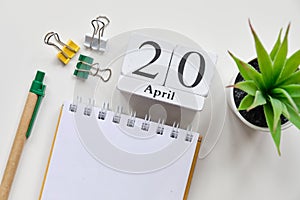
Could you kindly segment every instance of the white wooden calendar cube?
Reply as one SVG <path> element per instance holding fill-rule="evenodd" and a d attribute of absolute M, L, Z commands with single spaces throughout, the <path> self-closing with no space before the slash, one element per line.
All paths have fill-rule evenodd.
<path fill-rule="evenodd" d="M 211 82 L 214 72 L 215 66 L 214 64 L 206 52 L 201 49 L 195 49 L 181 46 L 177 46 L 174 50 L 168 74 L 166 80 L 165 86 L 176 89 L 184 91 L 192 94 L 193 95 L 198 95 L 206 97 L 208 95 L 210 82 Z"/>
<path fill-rule="evenodd" d="M 173 49 L 174 49 L 175 45 L 146 36 L 138 34 L 133 34 L 129 42 L 126 54 L 124 58 L 122 69 L 122 75 L 143 80 L 149 82 L 154 82 L 162 85 L 165 81 L 166 75 L 168 68 Z"/>
<path fill-rule="evenodd" d="M 216 58 L 216 55 L 208 55 L 205 51 L 200 48 L 196 49 L 186 47 L 173 44 L 140 34 L 132 34 L 128 44 L 126 55 L 125 55 L 122 67 L 121 75 L 118 82 L 118 89 L 130 93 L 145 97 L 151 99 L 168 103 L 194 110 L 202 110 L 204 104 L 204 100 L 207 96 L 209 91 L 209 86 L 214 74 Z"/>

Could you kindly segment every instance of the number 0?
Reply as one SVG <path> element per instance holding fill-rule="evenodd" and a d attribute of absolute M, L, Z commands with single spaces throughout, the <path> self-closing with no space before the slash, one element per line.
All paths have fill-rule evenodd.
<path fill-rule="evenodd" d="M 178 68 L 178 78 L 181 84 L 186 87 L 188 88 L 192 88 L 198 85 L 202 79 L 204 73 L 205 67 L 205 60 L 203 56 L 198 52 L 194 51 L 190 51 L 192 52 L 187 52 L 182 58 L 180 61 Z M 198 72 L 196 79 L 192 85 L 187 85 L 183 80 L 183 76 L 184 68 L 188 58 L 191 54 L 197 54 L 199 56 L 200 60 L 200 64 Z"/>

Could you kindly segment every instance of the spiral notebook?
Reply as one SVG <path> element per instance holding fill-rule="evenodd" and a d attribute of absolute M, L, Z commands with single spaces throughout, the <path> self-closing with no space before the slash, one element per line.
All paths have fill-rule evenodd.
<path fill-rule="evenodd" d="M 45 175 L 39 199 L 48 200 L 63 200 L 70 199 L 74 200 L 91 199 L 120 200 L 178 200 L 187 199 L 188 192 L 191 182 L 202 138 L 198 133 L 181 129 L 176 125 L 171 126 L 165 125 L 162 120 L 153 123 L 149 117 L 139 118 L 134 115 L 124 115 L 119 108 L 116 112 L 111 111 L 105 106 L 101 108 L 65 102 L 62 107 Z"/>

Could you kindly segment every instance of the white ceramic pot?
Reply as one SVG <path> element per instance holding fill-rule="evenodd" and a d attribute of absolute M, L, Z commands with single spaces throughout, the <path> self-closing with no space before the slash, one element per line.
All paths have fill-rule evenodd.
<path fill-rule="evenodd" d="M 231 87 L 226 89 L 227 101 L 229 105 L 229 106 L 235 114 L 244 124 L 253 129 L 259 131 L 266 132 L 270 132 L 268 127 L 260 127 L 253 124 L 246 120 L 239 112 L 236 106 L 234 101 L 234 97 L 233 92 L 234 88 Z M 281 126 L 282 131 L 283 130 L 291 126 L 293 124 L 289 121 L 287 122 Z M 233 85 L 237 76 L 237 73 L 232 79 L 230 83 L 230 85 Z"/>

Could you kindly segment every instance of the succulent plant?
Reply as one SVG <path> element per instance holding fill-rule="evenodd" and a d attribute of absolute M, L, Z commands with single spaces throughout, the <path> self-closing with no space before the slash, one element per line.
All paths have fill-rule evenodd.
<path fill-rule="evenodd" d="M 229 53 L 235 62 L 244 80 L 228 87 L 237 88 L 247 93 L 241 102 L 238 109 L 248 111 L 258 106 L 263 106 L 264 113 L 266 120 L 268 126 L 279 155 L 281 155 L 280 149 L 281 131 L 281 123 L 280 116 L 282 115 L 292 123 L 300 130 L 300 118 L 299 114 L 300 106 L 300 71 L 298 67 L 300 63 L 300 50 L 297 51 L 289 57 L 287 56 L 288 50 L 288 35 L 290 27 L 290 23 L 287 27 L 283 40 L 281 39 L 282 29 L 280 31 L 276 42 L 270 53 L 267 52 L 253 28 L 249 19 L 249 25 L 254 39 L 258 63 L 260 72 L 256 70 L 253 66 L 239 59 L 230 52 Z"/>

